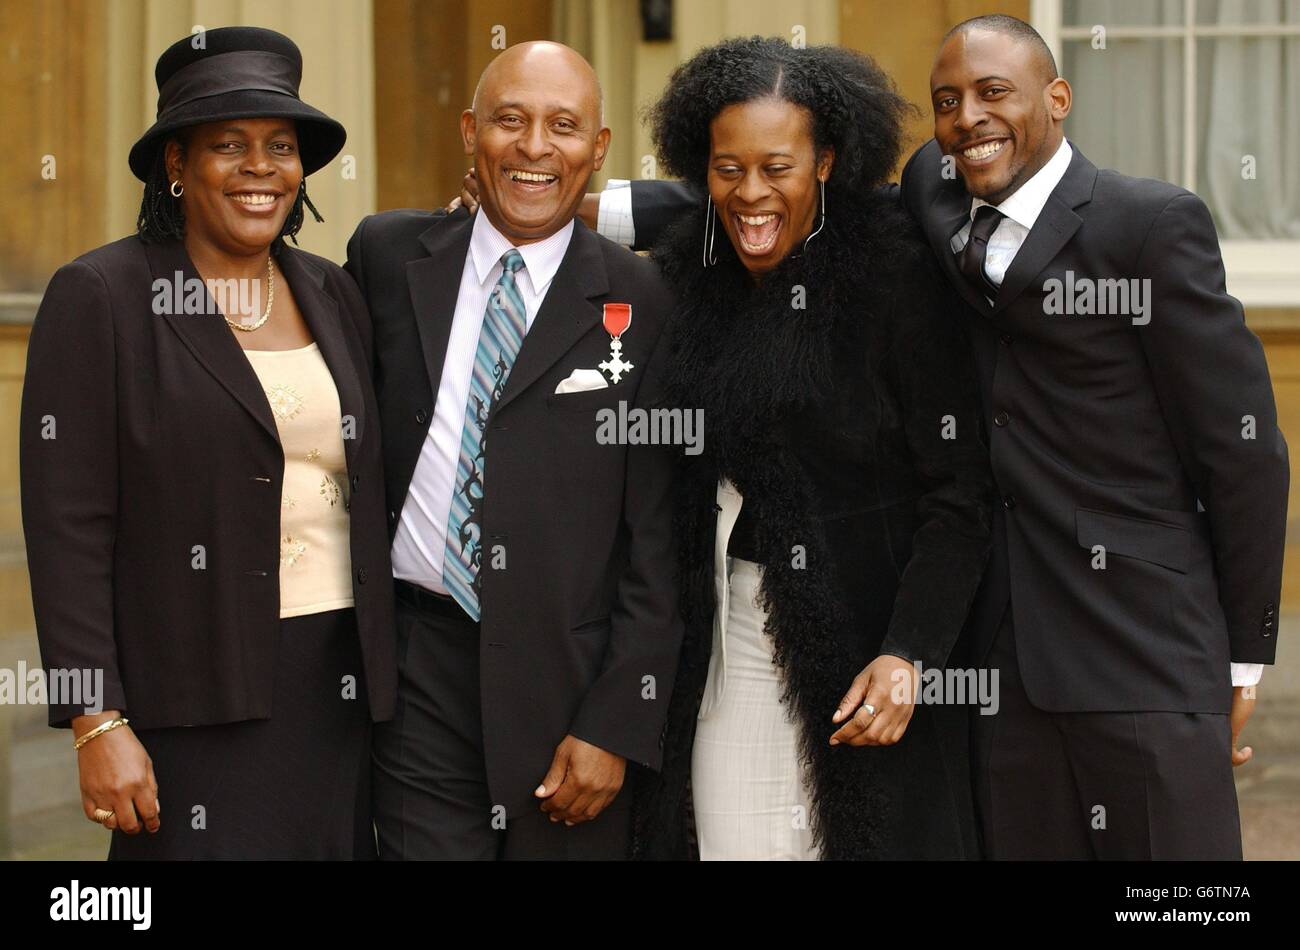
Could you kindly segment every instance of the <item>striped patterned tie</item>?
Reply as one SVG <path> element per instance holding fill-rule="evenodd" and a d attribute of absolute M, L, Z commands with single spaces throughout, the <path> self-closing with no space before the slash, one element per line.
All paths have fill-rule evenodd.
<path fill-rule="evenodd" d="M 526 329 L 526 313 L 523 300 L 516 285 L 515 274 L 525 265 L 522 256 L 513 247 L 501 257 L 503 271 L 489 298 L 480 335 L 466 408 L 454 491 L 449 515 L 443 573 L 443 584 L 471 618 L 477 622 L 480 618 L 481 516 L 485 461 L 485 427 L 492 407 L 499 398 L 520 348 Z"/>

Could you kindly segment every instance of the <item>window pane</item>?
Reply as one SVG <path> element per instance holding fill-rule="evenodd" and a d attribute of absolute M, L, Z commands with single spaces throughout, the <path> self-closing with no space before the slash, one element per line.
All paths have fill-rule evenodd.
<path fill-rule="evenodd" d="M 1075 92 L 1072 110 L 1065 124 L 1066 135 L 1096 166 L 1113 168 L 1130 175 L 1157 178 L 1181 184 L 1183 117 L 1183 41 L 1170 39 L 1132 40 L 1108 39 L 1106 50 L 1094 50 L 1087 40 L 1063 42 L 1061 70 Z"/>
<path fill-rule="evenodd" d="M 1185 24 L 1184 7 L 1182 0 L 1103 0 L 1064 0 L 1062 7 L 1062 25 L 1067 26 L 1078 26 L 1091 27 L 1098 24 L 1106 26 L 1146 26 L 1155 25 L 1166 26 L 1181 25 Z"/>
<path fill-rule="evenodd" d="M 1296 104 L 1300 99 L 1300 37 L 1248 39 L 1200 39 L 1197 46 L 1197 105 L 1198 179 L 1195 190 L 1204 198 L 1214 214 L 1221 239 L 1300 239 L 1300 125 L 1294 121 Z"/>
<path fill-rule="evenodd" d="M 1198 25 L 1274 25 L 1279 24 L 1300 25 L 1300 0 L 1196 0 L 1196 21 Z"/>

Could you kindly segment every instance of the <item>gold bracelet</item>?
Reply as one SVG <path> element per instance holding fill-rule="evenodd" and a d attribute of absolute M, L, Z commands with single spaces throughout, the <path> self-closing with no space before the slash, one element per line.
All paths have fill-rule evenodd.
<path fill-rule="evenodd" d="M 127 725 L 129 720 L 121 717 L 107 721 L 89 731 L 74 741 L 74 750 L 79 751 L 86 743 L 99 736 L 121 726 Z"/>

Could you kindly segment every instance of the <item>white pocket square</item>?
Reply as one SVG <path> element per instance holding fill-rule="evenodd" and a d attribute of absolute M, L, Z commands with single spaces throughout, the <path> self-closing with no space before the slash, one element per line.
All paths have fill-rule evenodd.
<path fill-rule="evenodd" d="M 574 393 L 604 388 L 608 388 L 609 384 L 601 372 L 594 369 L 575 369 L 568 378 L 562 380 L 555 390 L 555 394 Z"/>

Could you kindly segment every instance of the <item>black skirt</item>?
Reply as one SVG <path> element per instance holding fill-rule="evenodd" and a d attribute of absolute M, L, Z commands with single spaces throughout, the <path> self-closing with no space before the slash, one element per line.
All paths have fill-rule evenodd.
<path fill-rule="evenodd" d="M 354 610 L 344 609 L 284 619 L 279 626 L 272 718 L 227 724 L 145 730 L 137 734 L 152 760 L 159 791 L 161 827 L 155 834 L 113 832 L 108 860 L 268 859 L 363 860 L 376 858 L 370 803 L 370 717 Z"/>

